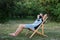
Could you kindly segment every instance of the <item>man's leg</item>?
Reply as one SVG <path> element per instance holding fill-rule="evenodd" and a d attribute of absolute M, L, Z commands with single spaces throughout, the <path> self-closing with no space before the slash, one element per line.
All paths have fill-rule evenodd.
<path fill-rule="evenodd" d="M 25 27 L 25 25 L 24 24 L 20 24 L 16 31 L 14 33 L 10 33 L 9 35 L 13 36 L 17 36 L 20 32 L 21 34 L 21 32 Z"/>

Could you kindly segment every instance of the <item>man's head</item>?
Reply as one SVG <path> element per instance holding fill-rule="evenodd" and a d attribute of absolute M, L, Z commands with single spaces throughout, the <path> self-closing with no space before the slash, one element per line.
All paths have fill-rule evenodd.
<path fill-rule="evenodd" d="M 39 18 L 42 18 L 43 16 L 43 14 L 41 12 L 39 15 Z"/>

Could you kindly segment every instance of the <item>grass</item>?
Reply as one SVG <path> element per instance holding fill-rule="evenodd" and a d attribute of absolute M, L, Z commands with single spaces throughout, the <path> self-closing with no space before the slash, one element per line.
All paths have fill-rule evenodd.
<path fill-rule="evenodd" d="M 37 34 L 32 37 L 31 39 L 29 38 L 27 37 L 29 36 L 25 36 L 25 34 L 27 30 L 28 29 L 24 29 L 23 32 L 18 35 L 19 36 L 13 37 L 8 35 L 9 33 L 14 32 L 17 28 L 19 24 L 24 24 L 22 23 L 26 24 L 29 23 L 33 23 L 34 20 L 10 20 L 10 21 L 3 24 L 0 24 L 0 40 L 60 40 L 60 23 L 53 22 L 49 22 L 45 23 L 45 28 L 44 26 L 45 31 L 45 34 L 49 36 L 47 37 L 45 37 L 37 35 Z M 28 33 L 31 34 L 32 34 L 32 32 Z"/>

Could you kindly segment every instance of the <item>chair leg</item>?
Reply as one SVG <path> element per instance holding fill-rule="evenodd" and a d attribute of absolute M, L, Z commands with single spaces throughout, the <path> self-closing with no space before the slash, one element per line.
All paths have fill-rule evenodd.
<path fill-rule="evenodd" d="M 37 31 L 33 33 L 29 38 L 32 38 L 35 33 L 36 33 L 43 36 L 48 37 L 48 36 L 43 34 L 40 32 Z"/>
<path fill-rule="evenodd" d="M 33 34 L 28 38 L 30 38 L 37 32 L 41 25 L 35 30 L 34 30 Z"/>
<path fill-rule="evenodd" d="M 42 24 L 42 33 L 44 36 L 44 24 Z"/>
<path fill-rule="evenodd" d="M 28 38 L 32 38 L 33 36 L 36 32 L 36 29 L 31 36 Z"/>
<path fill-rule="evenodd" d="M 35 33 L 40 34 L 38 35 L 42 35 L 42 33 L 37 31 L 38 30 L 34 30 L 33 34 L 28 38 L 32 38 Z"/>

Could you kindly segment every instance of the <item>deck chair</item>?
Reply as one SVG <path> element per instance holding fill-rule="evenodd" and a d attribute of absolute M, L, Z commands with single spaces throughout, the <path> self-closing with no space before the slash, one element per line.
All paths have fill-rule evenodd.
<path fill-rule="evenodd" d="M 46 16 L 45 19 L 43 21 L 38 27 L 36 30 L 32 30 L 33 32 L 32 35 L 29 38 L 32 38 L 34 36 L 34 34 L 36 34 L 36 33 L 38 34 L 46 37 L 49 37 L 47 35 L 44 34 L 44 23 L 48 17 Z M 40 29 L 40 26 L 42 29 L 41 30 L 42 30 L 42 32 L 37 31 Z M 25 35 L 27 35 L 29 31 L 29 30 L 26 33 Z M 30 29 L 31 30 L 31 29 Z"/>

